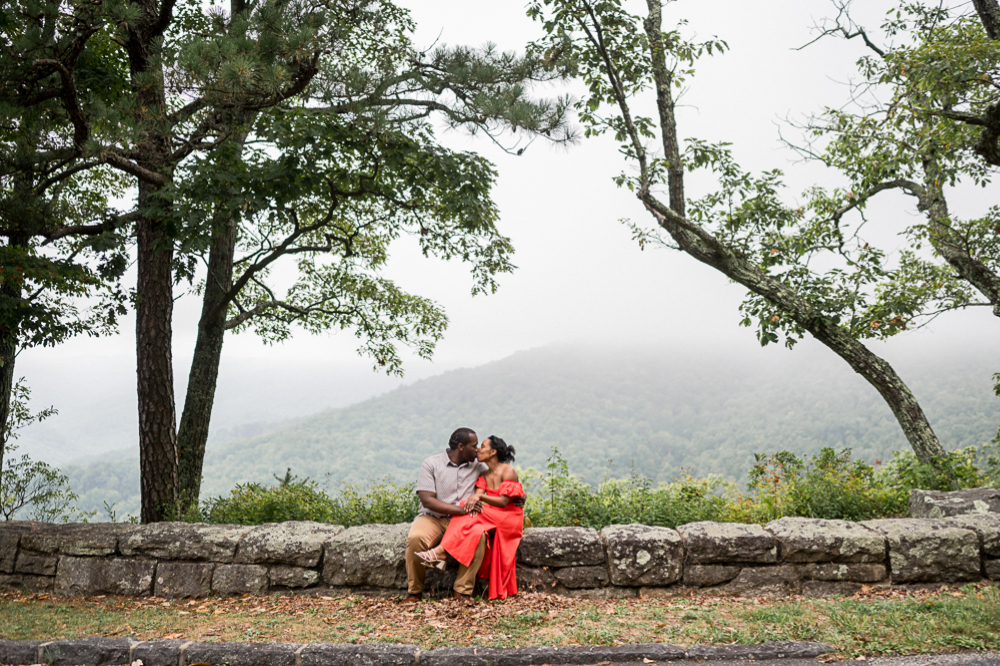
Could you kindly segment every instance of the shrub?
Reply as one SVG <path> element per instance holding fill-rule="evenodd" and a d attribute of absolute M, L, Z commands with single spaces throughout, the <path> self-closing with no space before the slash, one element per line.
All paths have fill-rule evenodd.
<path fill-rule="evenodd" d="M 823 448 L 819 454 L 807 460 L 785 451 L 769 455 L 755 453 L 755 463 L 749 472 L 747 493 L 732 493 L 725 513 L 727 519 L 737 522 L 763 523 L 785 516 L 796 516 L 857 521 L 903 514 L 907 508 L 909 490 L 894 482 L 891 476 L 879 472 L 875 467 L 863 461 L 852 461 L 850 448 L 837 452 L 831 448 Z"/>
<path fill-rule="evenodd" d="M 653 487 L 649 479 L 633 474 L 627 479 L 605 479 L 596 489 L 569 473 L 568 464 L 554 448 L 545 473 L 528 472 L 522 474 L 528 496 L 525 509 L 526 515 L 532 526 L 581 526 L 599 529 L 607 525 L 635 523 L 673 527 L 690 521 L 718 519 L 725 501 L 716 491 L 723 486 L 720 477 L 697 479 L 686 474 L 671 483 Z"/>
<path fill-rule="evenodd" d="M 197 514 L 183 516 L 183 520 L 250 525 L 295 520 L 307 520 L 349 526 L 373 523 L 393 523 L 411 521 L 420 506 L 412 483 L 400 485 L 387 478 L 365 486 L 344 484 L 336 496 L 331 497 L 311 478 L 300 479 L 287 470 L 284 478 L 275 476 L 279 485 L 267 487 L 260 483 L 239 484 L 226 496 L 211 498 L 203 502 Z"/>
<path fill-rule="evenodd" d="M 65 522 L 86 518 L 89 514 L 82 514 L 73 507 L 78 497 L 71 490 L 68 478 L 58 470 L 43 462 L 31 460 L 27 454 L 16 460 L 11 454 L 17 449 L 16 445 L 8 442 L 6 453 L 8 457 L 0 474 L 0 516 L 5 521 L 18 519 L 49 522 Z"/>
<path fill-rule="evenodd" d="M 558 449 L 553 449 L 545 471 L 525 470 L 519 473 L 527 492 L 525 511 L 527 526 L 580 526 L 598 529 L 608 525 L 635 523 L 671 527 L 702 520 L 763 523 L 785 516 L 796 516 L 857 521 L 905 515 L 912 488 L 939 489 L 972 487 L 1000 481 L 1000 432 L 998 437 L 978 451 L 972 447 L 949 453 L 942 463 L 944 471 L 918 462 L 911 452 L 897 452 L 888 464 L 851 460 L 851 449 L 823 448 L 819 454 L 805 459 L 787 451 L 770 454 L 756 454 L 745 491 L 715 475 L 700 479 L 684 473 L 673 481 L 654 487 L 650 480 L 634 473 L 626 479 L 606 479 L 595 487 L 573 475 Z M 240 484 L 227 496 L 208 499 L 183 520 L 204 520 L 214 523 L 256 524 L 292 520 L 311 520 L 348 526 L 372 523 L 411 522 L 420 507 L 413 483 L 399 484 L 387 477 L 364 485 L 343 483 L 332 496 L 311 479 L 300 479 L 287 471 L 276 487 L 255 483 Z"/>

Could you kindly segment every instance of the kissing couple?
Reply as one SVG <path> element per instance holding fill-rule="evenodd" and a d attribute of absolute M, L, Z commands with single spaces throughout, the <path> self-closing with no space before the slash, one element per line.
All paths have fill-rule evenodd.
<path fill-rule="evenodd" d="M 408 594 L 401 603 L 415 603 L 421 601 L 427 566 L 444 570 L 447 555 L 453 557 L 460 565 L 454 586 L 454 598 L 471 599 L 477 577 L 489 579 L 489 599 L 504 599 L 517 593 L 515 553 L 522 538 L 525 494 L 513 465 L 515 450 L 493 434 L 480 443 L 476 433 L 468 428 L 458 428 L 450 437 L 448 450 L 423 460 L 416 485 L 421 507 L 408 533 L 405 558 L 408 581 Z"/>

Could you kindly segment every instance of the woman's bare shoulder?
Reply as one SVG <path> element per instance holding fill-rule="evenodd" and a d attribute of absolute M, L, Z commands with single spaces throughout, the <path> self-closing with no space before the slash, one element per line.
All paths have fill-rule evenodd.
<path fill-rule="evenodd" d="M 512 465 L 506 465 L 504 469 L 502 470 L 501 479 L 507 481 L 519 481 L 517 472 Z"/>

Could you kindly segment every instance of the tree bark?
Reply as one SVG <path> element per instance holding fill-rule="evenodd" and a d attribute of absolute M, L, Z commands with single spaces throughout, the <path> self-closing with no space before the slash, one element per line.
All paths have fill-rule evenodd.
<path fill-rule="evenodd" d="M 4 326 L 0 328 L 0 479 L 3 471 L 8 442 L 11 434 L 8 429 L 10 414 L 11 397 L 13 388 L 17 340 L 17 328 Z M 4 298 L 15 299 L 20 299 L 20 288 L 5 283 L 0 289 Z"/>
<path fill-rule="evenodd" d="M 683 181 L 683 168 L 677 139 L 676 120 L 671 89 L 672 81 L 672 73 L 667 68 L 661 27 L 662 23 L 662 0 L 647 0 L 649 13 L 643 24 L 647 34 L 653 67 L 660 75 L 655 78 L 655 85 L 657 96 L 657 106 L 662 130 L 662 139 L 664 150 L 664 156 L 668 163 L 668 187 L 670 208 L 683 217 L 685 213 L 685 199 Z"/>
<path fill-rule="evenodd" d="M 980 18 L 989 37 L 995 40 L 1000 39 L 1000 6 L 996 0 L 973 0 L 973 4 Z"/>
<path fill-rule="evenodd" d="M 236 215 L 229 215 L 220 231 L 216 236 L 210 251 L 202 311 L 178 435 L 179 483 L 180 510 L 185 511 L 199 499 L 203 465 L 223 345 L 227 312 L 226 295 L 232 287 L 233 263 L 239 221 Z"/>
<path fill-rule="evenodd" d="M 143 219 L 137 224 L 138 262 L 136 328 L 141 494 L 140 520 L 144 523 L 162 521 L 177 501 L 178 470 L 175 407 L 172 367 L 172 311 L 173 303 L 171 262 L 173 257 L 172 240 L 166 236 L 156 220 Z"/>
<path fill-rule="evenodd" d="M 1000 275 L 995 274 L 986 264 L 973 257 L 962 236 L 951 228 L 950 215 L 942 187 L 944 180 L 935 157 L 929 154 L 922 159 L 924 174 L 924 187 L 918 198 L 918 208 L 926 213 L 929 221 L 929 240 L 935 249 L 955 270 L 960 276 L 978 290 L 992 305 L 993 314 L 1000 318 Z"/>
<path fill-rule="evenodd" d="M 178 477 L 176 422 L 172 366 L 173 244 L 164 216 L 164 203 L 157 195 L 162 180 L 169 180 L 171 145 L 160 54 L 164 21 L 169 21 L 171 3 L 144 2 L 136 5 L 143 14 L 129 25 L 126 43 L 133 89 L 138 101 L 136 119 L 143 131 L 136 150 L 138 164 L 144 172 L 157 175 L 156 182 L 140 177 L 138 187 L 136 322 L 137 374 L 141 492 L 140 518 L 143 523 L 163 521 L 176 506 Z"/>

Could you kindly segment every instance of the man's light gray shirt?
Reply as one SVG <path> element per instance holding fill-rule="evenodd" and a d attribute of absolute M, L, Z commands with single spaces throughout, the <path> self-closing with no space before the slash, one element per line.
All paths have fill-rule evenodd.
<path fill-rule="evenodd" d="M 421 466 L 416 485 L 416 491 L 427 491 L 434 492 L 437 499 L 446 503 L 454 505 L 471 495 L 474 491 L 476 481 L 481 474 L 488 470 L 487 464 L 474 461 L 457 465 L 451 462 L 446 451 L 425 459 Z M 444 516 L 426 509 L 422 504 L 417 515 Z"/>

